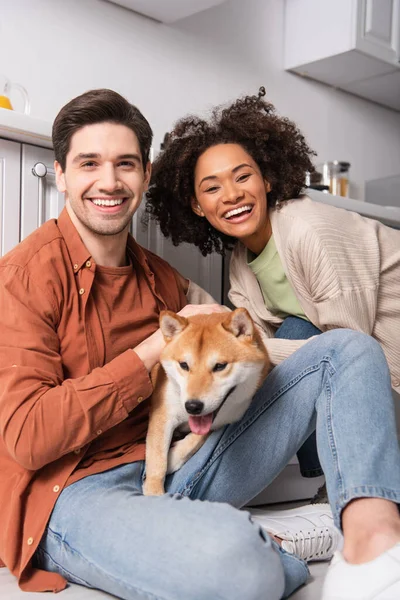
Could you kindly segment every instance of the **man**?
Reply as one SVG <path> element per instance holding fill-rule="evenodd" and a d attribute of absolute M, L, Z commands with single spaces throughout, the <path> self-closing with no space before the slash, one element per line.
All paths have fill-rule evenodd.
<path fill-rule="evenodd" d="M 318 409 L 321 456 L 338 522 L 345 500 L 337 499 L 329 437 L 324 432 L 326 405 L 321 377 L 332 377 L 342 390 L 336 415 L 346 414 L 346 419 L 332 418 L 339 436 L 335 452 L 340 464 L 346 451 L 342 439 L 360 439 L 356 457 L 342 463 L 347 485 L 375 481 L 397 502 L 395 487 L 399 461 L 397 441 L 388 427 L 374 431 L 374 450 L 361 442 L 368 438 L 361 412 L 373 410 L 374 397 L 368 391 L 371 382 L 365 374 L 378 373 L 380 400 L 379 422 L 390 422 L 391 398 L 380 351 L 367 336 L 348 331 L 323 334 L 274 370 L 241 422 L 212 434 L 196 455 L 166 480 L 167 494 L 161 497 L 143 497 L 144 448 L 151 384 L 148 373 L 158 360 L 163 343 L 158 327 L 158 314 L 165 306 L 184 315 L 221 310 L 218 305 L 186 305 L 187 301 L 211 302 L 209 297 L 184 280 L 166 262 L 138 246 L 128 232 L 130 222 L 150 181 L 148 154 L 153 133 L 141 112 L 111 90 L 94 90 L 72 100 L 59 112 L 53 127 L 57 183 L 66 198 L 66 207 L 57 221 L 49 221 L 0 261 L 0 506 L 1 510 L 0 557 L 27 591 L 63 590 L 68 581 L 101 589 L 123 599 L 155 598 L 184 600 L 283 598 L 307 580 L 307 565 L 297 557 L 286 553 L 239 509 L 275 477 L 315 427 L 315 416 Z M 368 473 L 383 452 L 386 468 L 378 475 Z M 377 498 L 377 509 L 390 511 L 391 503 Z M 389 532 L 395 544 L 397 520 Z M 349 550 L 356 540 L 359 527 L 349 541 Z M 281 430 L 290 427 L 291 434 L 282 438 Z M 351 399 L 362 397 L 365 409 Z M 351 377 L 346 369 L 351 355 Z"/>

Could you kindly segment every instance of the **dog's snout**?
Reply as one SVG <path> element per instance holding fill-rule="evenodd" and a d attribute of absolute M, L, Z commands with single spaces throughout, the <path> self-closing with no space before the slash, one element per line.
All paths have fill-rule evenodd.
<path fill-rule="evenodd" d="M 185 407 L 188 414 L 193 415 L 200 415 L 204 408 L 204 403 L 201 401 L 196 399 L 192 399 L 185 402 Z"/>

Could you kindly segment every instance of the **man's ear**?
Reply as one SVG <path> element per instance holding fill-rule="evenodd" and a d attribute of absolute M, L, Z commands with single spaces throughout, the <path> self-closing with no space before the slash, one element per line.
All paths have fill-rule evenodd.
<path fill-rule="evenodd" d="M 59 162 L 58 161 L 54 161 L 54 168 L 56 176 L 56 182 L 57 188 L 59 192 L 63 193 L 66 191 L 65 176 L 61 166 Z"/>
<path fill-rule="evenodd" d="M 205 217 L 204 213 L 201 208 L 200 205 L 197 200 L 193 197 L 192 196 L 191 203 L 191 207 L 192 209 L 195 214 L 201 217 Z"/>
<path fill-rule="evenodd" d="M 146 167 L 144 171 L 144 191 L 147 191 L 148 189 L 151 177 L 152 169 L 152 165 L 150 161 L 148 161 L 146 165 Z"/>

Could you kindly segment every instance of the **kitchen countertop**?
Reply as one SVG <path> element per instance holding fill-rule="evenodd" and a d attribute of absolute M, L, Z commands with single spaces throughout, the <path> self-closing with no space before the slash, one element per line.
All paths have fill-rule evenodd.
<path fill-rule="evenodd" d="M 51 132 L 52 124 L 48 122 L 32 117 L 16 111 L 0 108 L 0 137 L 19 142 L 27 143 L 48 148 L 52 148 Z"/>
<path fill-rule="evenodd" d="M 364 216 L 378 220 L 385 224 L 393 227 L 400 228 L 400 207 L 383 206 L 363 201 L 326 194 L 317 190 L 307 189 L 306 192 L 309 197 L 313 200 L 321 202 L 335 206 L 339 208 L 343 208 L 360 214 Z"/>

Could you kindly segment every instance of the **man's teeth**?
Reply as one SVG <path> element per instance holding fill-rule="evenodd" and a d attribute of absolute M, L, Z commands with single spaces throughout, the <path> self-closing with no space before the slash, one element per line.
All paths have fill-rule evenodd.
<path fill-rule="evenodd" d="M 109 200 L 101 199 L 92 199 L 92 201 L 95 205 L 100 206 L 115 206 L 120 205 L 123 203 L 123 199 L 113 199 Z"/>
<path fill-rule="evenodd" d="M 233 209 L 232 210 L 227 212 L 224 216 L 226 218 L 230 218 L 230 217 L 238 215 L 244 212 L 248 211 L 252 209 L 252 207 L 251 205 L 247 205 L 239 208 Z"/>

